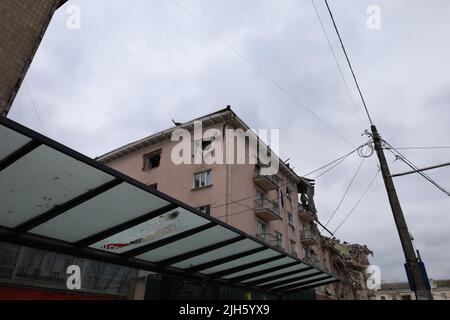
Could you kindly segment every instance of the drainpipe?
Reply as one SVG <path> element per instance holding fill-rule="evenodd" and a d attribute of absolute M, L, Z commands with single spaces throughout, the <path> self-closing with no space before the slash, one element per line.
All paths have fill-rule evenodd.
<path fill-rule="evenodd" d="M 228 161 L 230 153 L 228 152 L 233 144 L 232 145 L 228 138 L 227 140 L 226 131 L 225 129 L 231 128 L 231 114 L 230 110 L 228 116 L 228 120 L 224 125 L 223 129 L 224 131 L 223 136 L 226 142 L 226 157 L 225 155 L 226 161 L 226 204 L 227 202 L 226 209 L 226 223 L 230 225 L 231 215 L 230 209 L 231 203 L 230 205 L 231 199 L 231 166 L 229 163 L 232 161 Z"/>

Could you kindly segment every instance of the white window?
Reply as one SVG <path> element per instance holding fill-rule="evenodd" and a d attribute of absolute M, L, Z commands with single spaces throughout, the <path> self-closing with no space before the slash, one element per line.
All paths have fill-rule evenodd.
<path fill-rule="evenodd" d="M 294 225 L 293 215 L 292 212 L 288 211 L 287 213 L 288 219 L 288 223 L 292 225 Z"/>
<path fill-rule="evenodd" d="M 210 211 L 211 207 L 210 205 L 207 205 L 199 207 L 197 209 L 205 214 L 210 215 Z"/>
<path fill-rule="evenodd" d="M 275 231 L 276 245 L 274 246 L 281 248 L 282 248 L 282 233 L 281 233 L 277 231 Z"/>
<path fill-rule="evenodd" d="M 297 256 L 297 251 L 296 242 L 294 240 L 290 240 L 291 252 L 292 255 Z"/>
<path fill-rule="evenodd" d="M 196 189 L 211 185 L 211 170 L 207 170 L 209 171 L 205 171 L 197 173 L 194 174 L 193 188 Z"/>
<path fill-rule="evenodd" d="M 262 235 L 266 234 L 266 225 L 267 227 L 266 223 L 263 222 L 259 220 L 257 220 L 257 235 Z"/>

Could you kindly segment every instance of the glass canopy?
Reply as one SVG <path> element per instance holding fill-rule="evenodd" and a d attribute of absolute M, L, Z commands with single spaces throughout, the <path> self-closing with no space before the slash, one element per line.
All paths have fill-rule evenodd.
<path fill-rule="evenodd" d="M 141 269 L 262 289 L 281 294 L 327 284 L 338 280 L 332 275 L 258 239 L 248 235 L 181 202 L 151 188 L 123 174 L 103 165 L 9 119 L 0 116 L 0 240 L 18 244 Z"/>

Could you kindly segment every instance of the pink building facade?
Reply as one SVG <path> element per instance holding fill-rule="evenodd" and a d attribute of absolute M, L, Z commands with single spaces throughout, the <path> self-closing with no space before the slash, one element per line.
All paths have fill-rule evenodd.
<path fill-rule="evenodd" d="M 299 176 L 285 163 L 280 160 L 278 173 L 274 175 L 260 175 L 259 164 L 250 164 L 249 157 L 252 152 L 247 138 L 245 164 L 237 164 L 237 143 L 234 144 L 234 162 L 226 165 L 227 139 L 227 129 L 241 129 L 245 131 L 249 128 L 231 109 L 227 108 L 201 118 L 194 120 L 127 145 L 102 156 L 98 160 L 140 181 L 193 206 L 229 224 L 299 257 L 308 259 L 312 262 L 318 262 L 311 248 L 320 242 L 314 220 L 315 210 L 312 199 L 313 191 L 312 182 Z M 172 134 L 175 129 L 182 128 L 194 132 L 194 121 L 201 121 L 203 130 L 216 129 L 222 133 L 223 157 L 224 163 L 216 164 L 175 164 L 172 159 L 172 150 L 180 141 L 171 141 Z M 304 206 L 299 202 L 299 189 L 303 192 Z"/>
<path fill-rule="evenodd" d="M 251 162 L 250 158 L 258 153 L 250 145 L 251 138 L 245 139 L 245 163 L 238 163 L 237 158 L 238 143 L 230 144 L 227 136 L 231 129 L 249 133 L 249 127 L 228 107 L 214 113 L 176 126 L 127 145 L 101 156 L 97 160 L 105 164 L 194 207 L 243 231 L 306 261 L 310 264 L 347 279 L 353 267 L 346 264 L 344 271 L 336 262 L 336 254 L 327 243 L 327 238 L 321 236 L 317 224 L 317 213 L 314 202 L 314 181 L 299 176 L 285 163 L 276 156 L 279 165 L 276 173 L 272 175 L 262 175 L 261 170 L 264 166 L 257 161 Z M 207 164 L 206 160 L 194 165 L 195 153 L 194 147 L 189 149 L 187 159 L 193 159 L 190 164 L 175 164 L 173 158 L 173 150 L 180 144 L 180 140 L 172 141 L 173 132 L 178 129 L 184 129 L 191 133 L 194 133 L 195 124 L 201 122 L 203 133 L 215 128 L 222 138 L 218 140 L 224 151 L 220 163 Z M 356 281 L 350 280 L 340 284 L 330 284 L 317 288 L 315 292 L 318 299 L 358 299 Z M 190 135 L 192 147 L 197 142 L 204 154 L 210 150 L 213 139 Z M 232 161 L 227 161 L 227 149 L 234 149 Z M 364 281 L 365 277 L 364 270 L 356 270 L 357 275 Z M 260 144 L 264 143 L 253 133 Z M 361 290 L 365 290 L 363 282 Z"/>

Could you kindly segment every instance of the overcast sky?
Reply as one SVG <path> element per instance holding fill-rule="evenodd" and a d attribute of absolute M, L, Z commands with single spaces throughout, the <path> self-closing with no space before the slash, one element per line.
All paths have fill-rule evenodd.
<path fill-rule="evenodd" d="M 323 1 L 315 1 L 356 103 L 356 112 L 326 41 L 310 0 L 234 0 L 230 1 L 178 0 L 181 7 L 171 0 L 69 0 L 54 17 L 26 78 L 37 112 L 33 108 L 29 94 L 23 85 L 8 117 L 94 158 L 119 146 L 172 126 L 171 118 L 183 122 L 230 105 L 245 122 L 255 129 L 280 128 L 282 160 L 288 158 L 299 174 L 305 174 L 346 153 L 368 138 L 360 136 L 368 124 Z M 374 120 L 383 137 L 394 146 L 450 146 L 448 124 L 450 117 L 450 2 L 446 0 L 421 1 L 403 0 L 329 0 L 334 15 Z M 396 185 L 409 227 L 428 269 L 429 277 L 450 279 L 450 225 L 449 198 L 418 175 L 396 178 Z M 380 265 L 384 280 L 404 280 L 403 256 L 381 177 L 379 175 L 364 199 L 335 235 L 342 240 L 367 244 L 374 252 L 373 264 Z M 327 174 L 317 179 L 316 200 L 320 219 L 326 222 L 337 205 L 361 160 L 355 155 Z M 328 226 L 333 231 L 358 200 L 377 170 L 377 159 L 373 156 L 364 162 L 360 172 L 341 207 Z M 419 167 L 450 161 L 450 149 L 404 150 L 404 154 Z M 81 7 L 81 30 L 70 30 L 65 26 L 69 15 L 66 11 L 71 4 Z M 381 30 L 367 28 L 367 7 L 377 5 L 381 10 Z M 429 172 L 430 176 L 445 187 L 450 188 L 450 167 Z M 389 154 L 388 160 L 394 173 L 410 169 Z M 314 112 L 322 122 L 307 112 L 292 97 Z"/>

